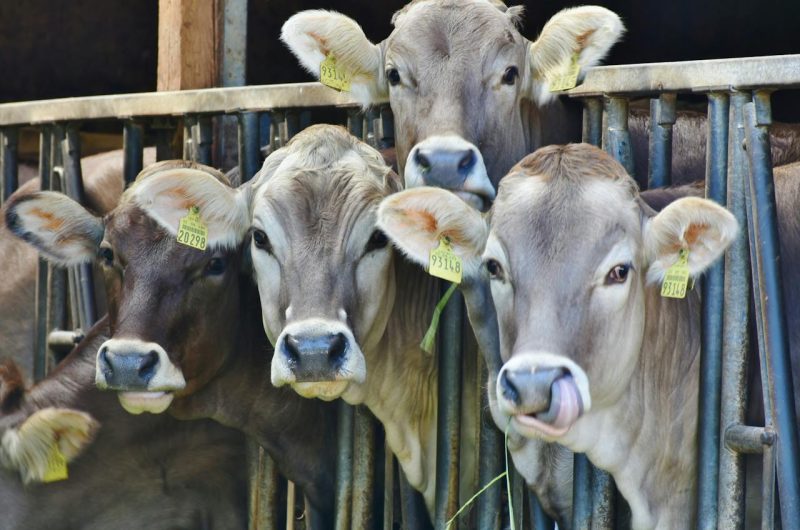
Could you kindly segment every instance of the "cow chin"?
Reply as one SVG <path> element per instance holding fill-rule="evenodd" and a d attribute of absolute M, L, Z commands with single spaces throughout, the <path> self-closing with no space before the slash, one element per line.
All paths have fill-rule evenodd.
<path fill-rule="evenodd" d="M 550 441 L 556 440 L 568 432 L 578 419 L 591 409 L 588 379 L 584 371 L 576 364 L 566 357 L 543 352 L 514 354 L 499 372 L 495 388 L 497 404 L 500 413 L 517 433 L 528 438 L 540 438 Z"/>
<path fill-rule="evenodd" d="M 291 385 L 295 392 L 301 396 L 307 398 L 317 398 L 326 401 L 331 401 L 340 397 L 345 393 L 350 383 L 349 381 L 338 380 L 340 381 L 322 382 L 304 382 L 294 383 Z"/>
<path fill-rule="evenodd" d="M 159 414 L 165 411 L 172 402 L 174 395 L 170 392 L 118 392 L 118 398 L 121 405 L 128 413 L 137 415 L 146 412 L 154 414 Z"/>

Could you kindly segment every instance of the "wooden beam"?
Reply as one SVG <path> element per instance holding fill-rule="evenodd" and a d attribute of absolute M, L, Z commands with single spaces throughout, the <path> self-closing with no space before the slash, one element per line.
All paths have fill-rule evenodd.
<path fill-rule="evenodd" d="M 159 0 L 157 91 L 208 88 L 216 86 L 218 77 L 217 32 L 217 2 L 213 0 Z"/>

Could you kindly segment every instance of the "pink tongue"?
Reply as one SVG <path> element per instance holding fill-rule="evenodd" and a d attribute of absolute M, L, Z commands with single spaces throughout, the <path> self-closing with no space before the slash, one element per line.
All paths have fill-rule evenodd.
<path fill-rule="evenodd" d="M 582 405 L 580 395 L 574 380 L 571 376 L 566 376 L 557 380 L 554 384 L 553 390 L 559 393 L 560 401 L 559 408 L 555 419 L 551 425 L 557 429 L 565 429 L 571 426 L 577 419 L 581 412 Z"/>

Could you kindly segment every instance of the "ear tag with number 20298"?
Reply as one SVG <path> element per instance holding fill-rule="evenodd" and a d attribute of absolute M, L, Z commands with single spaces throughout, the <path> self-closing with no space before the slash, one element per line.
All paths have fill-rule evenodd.
<path fill-rule="evenodd" d="M 350 91 L 350 75 L 341 68 L 337 68 L 336 60 L 332 53 L 329 53 L 320 65 L 320 74 L 319 79 L 321 83 L 327 86 L 340 91 Z"/>
<path fill-rule="evenodd" d="M 678 260 L 670 267 L 666 271 L 664 280 L 662 284 L 661 295 L 663 297 L 682 299 L 685 298 L 689 279 L 688 259 L 689 255 L 688 249 L 681 249 Z"/>
<path fill-rule="evenodd" d="M 462 259 L 456 255 L 451 245 L 450 237 L 442 236 L 439 241 L 438 247 L 430 251 L 428 271 L 430 275 L 444 279 L 459 284 L 462 279 Z"/>
<path fill-rule="evenodd" d="M 193 205 L 186 216 L 180 219 L 177 237 L 178 243 L 200 250 L 205 250 L 207 246 L 208 230 L 199 215 L 199 208 Z"/>

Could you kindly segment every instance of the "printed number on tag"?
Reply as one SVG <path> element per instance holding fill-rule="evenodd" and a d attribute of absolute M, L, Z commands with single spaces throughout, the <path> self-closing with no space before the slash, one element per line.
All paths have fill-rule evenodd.
<path fill-rule="evenodd" d="M 557 92 L 572 89 L 577 85 L 577 81 L 580 70 L 580 67 L 578 63 L 578 54 L 573 54 L 567 72 L 553 77 L 550 83 L 550 92 Z"/>
<path fill-rule="evenodd" d="M 350 91 L 350 75 L 340 68 L 337 68 L 336 61 L 333 55 L 329 54 L 322 62 L 320 65 L 320 82 L 325 85 L 340 91 Z"/>
<path fill-rule="evenodd" d="M 666 272 L 661 291 L 661 296 L 664 297 L 681 299 L 685 298 L 689 279 L 688 259 L 689 253 L 687 249 L 681 249 L 678 260 Z"/>
<path fill-rule="evenodd" d="M 437 248 L 431 250 L 429 258 L 429 264 L 428 271 L 430 275 L 444 279 L 459 284 L 462 279 L 462 260 L 454 252 L 449 238 L 445 236 L 439 240 L 439 244 Z"/>
<path fill-rule="evenodd" d="M 199 208 L 193 205 L 187 215 L 180 219 L 177 237 L 178 243 L 200 250 L 205 250 L 207 246 L 208 230 L 199 215 Z"/>

